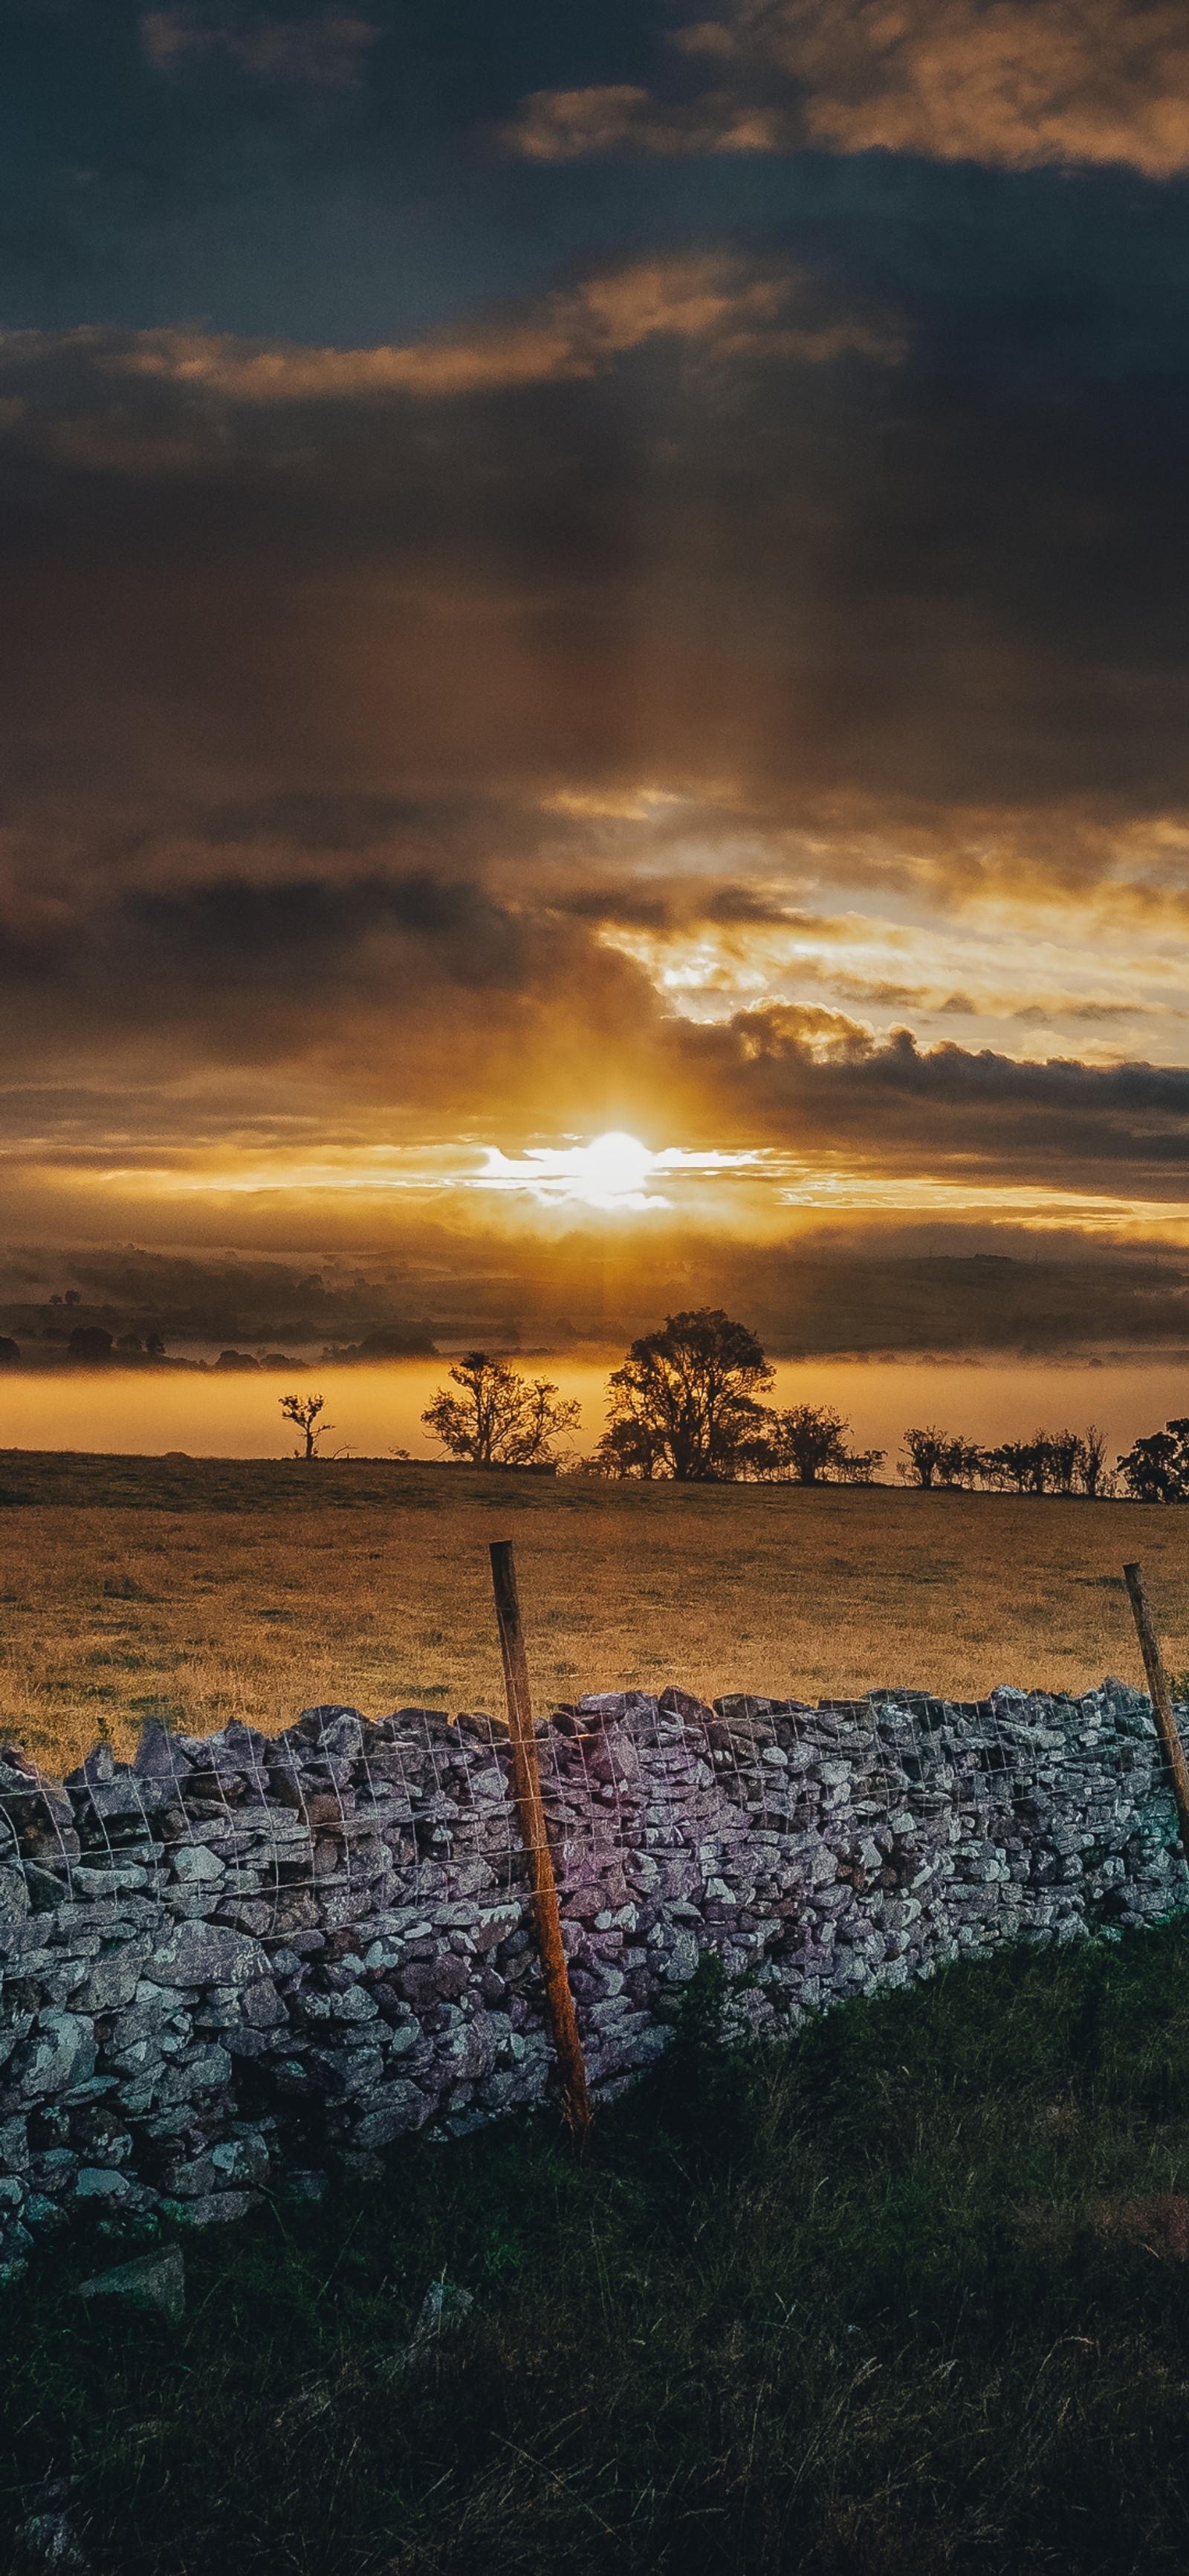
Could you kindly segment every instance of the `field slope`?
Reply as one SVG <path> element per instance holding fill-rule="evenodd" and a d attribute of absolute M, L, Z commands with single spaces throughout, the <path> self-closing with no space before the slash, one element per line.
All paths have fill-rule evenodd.
<path fill-rule="evenodd" d="M 1175 1670 L 1189 1664 L 1189 1518 L 1128 1504 L 846 1488 L 628 1486 L 421 1465 L 160 1459 L 0 1453 L 0 1724 L 49 1768 L 77 1762 L 100 1733 L 127 1755 L 146 1716 L 203 1732 L 236 1717 L 275 1731 L 314 1701 L 350 1702 L 372 1716 L 409 1702 L 445 1708 L 502 1707 L 486 1555 L 490 1537 L 515 1537 L 539 1708 L 596 1687 L 659 1687 L 672 1678 L 709 1696 L 743 1688 L 814 1698 L 900 1684 L 971 1697 L 1002 1681 L 1075 1692 L 1110 1671 L 1142 1679 L 1120 1569 L 1127 1557 L 1142 1559 Z"/>

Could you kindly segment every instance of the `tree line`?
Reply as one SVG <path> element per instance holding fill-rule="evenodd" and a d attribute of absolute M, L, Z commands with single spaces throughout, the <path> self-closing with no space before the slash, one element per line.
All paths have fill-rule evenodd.
<path fill-rule="evenodd" d="M 421 1416 L 423 1424 L 453 1457 L 475 1465 L 555 1472 L 564 1464 L 613 1479 L 871 1484 L 887 1452 L 848 1446 L 849 1421 L 830 1406 L 775 1407 L 764 1400 L 775 1373 L 753 1331 L 718 1308 L 669 1315 L 663 1326 L 634 1340 L 621 1365 L 609 1375 L 606 1428 L 590 1456 L 572 1459 L 563 1449 L 580 1420 L 581 1408 L 548 1379 L 527 1377 L 510 1363 L 478 1349 L 462 1356 Z M 1189 1502 L 1189 1423 L 1187 1417 L 1143 1438 L 1111 1465 L 1101 1428 L 1037 1430 L 1030 1439 L 984 1446 L 930 1424 L 906 1429 L 896 1471 L 902 1482 L 923 1489 L 986 1489 L 1102 1499 L 1121 1490 L 1141 1501 Z M 303 1431 L 305 1458 L 316 1457 L 323 1399 L 285 1397 L 281 1411 Z"/>

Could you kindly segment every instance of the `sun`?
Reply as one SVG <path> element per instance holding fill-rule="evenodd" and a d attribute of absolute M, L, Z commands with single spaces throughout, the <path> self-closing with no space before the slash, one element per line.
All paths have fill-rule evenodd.
<path fill-rule="evenodd" d="M 486 1147 L 484 1165 L 465 1184 L 471 1188 L 512 1193 L 547 1207 L 585 1208 L 606 1215 L 650 1215 L 671 1210 L 675 1202 L 655 1185 L 660 1181 L 702 1184 L 724 1174 L 754 1169 L 764 1158 L 758 1150 L 689 1149 L 668 1145 L 656 1151 L 625 1130 L 605 1131 L 584 1145 L 571 1141 L 559 1147 L 531 1147 L 519 1156 L 509 1156 L 497 1147 Z"/>
<path fill-rule="evenodd" d="M 658 1154 L 640 1140 L 625 1131 L 605 1131 L 586 1144 L 570 1143 L 558 1148 L 532 1148 L 519 1157 L 507 1157 L 497 1148 L 486 1148 L 486 1164 L 475 1185 L 481 1188 L 520 1191 L 546 1205 L 582 1207 L 598 1212 L 623 1214 L 667 1208 L 670 1202 L 649 1185 L 657 1171 L 668 1167 L 673 1155 Z"/>
<path fill-rule="evenodd" d="M 574 1154 L 574 1162 L 581 1165 L 580 1187 L 583 1182 L 591 1205 L 602 1205 L 619 1200 L 631 1200 L 639 1194 L 653 1171 L 656 1157 L 639 1139 L 622 1131 L 608 1131 Z"/>

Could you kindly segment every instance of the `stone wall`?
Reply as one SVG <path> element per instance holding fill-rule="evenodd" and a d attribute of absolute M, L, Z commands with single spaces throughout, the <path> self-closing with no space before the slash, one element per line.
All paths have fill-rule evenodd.
<path fill-rule="evenodd" d="M 348 1708 L 314 1708 L 276 1739 L 234 1725 L 207 1739 L 147 1728 L 131 1768 L 101 1747 L 61 1786 L 8 1749 L 0 1760 L 0 2264 L 20 2263 L 36 2233 L 84 2202 L 133 2222 L 158 2212 L 199 2223 L 241 2215 L 268 2185 L 316 2194 L 343 2159 L 366 2173 L 380 2149 L 412 2131 L 453 2134 L 543 2098 L 553 2082 L 503 1728 L 488 1718 L 406 1710 L 373 1725 Z M 1078 1702 L 1001 1690 L 974 1706 L 901 1693 L 821 1706 L 733 1697 L 708 1708 L 680 1691 L 587 1697 L 538 1730 L 545 1795 L 580 2027 L 595 2089 L 643 2067 L 666 2043 L 664 2008 L 712 1945 L 738 1984 L 732 2011 L 759 2034 L 786 2031 L 808 2008 L 891 1985 L 1014 1934 L 1057 1939 L 1149 1920 L 1186 1901 L 1186 1871 L 1148 1700 L 1111 1680 Z"/>

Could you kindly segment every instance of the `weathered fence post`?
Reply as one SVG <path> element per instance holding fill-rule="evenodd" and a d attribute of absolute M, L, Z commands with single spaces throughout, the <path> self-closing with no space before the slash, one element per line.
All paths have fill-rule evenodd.
<path fill-rule="evenodd" d="M 512 1541 L 490 1543 L 491 1566 L 506 1691 L 514 1789 L 524 1845 L 529 1862 L 534 1923 L 545 1980 L 547 2006 L 562 2083 L 564 2114 L 581 2152 L 586 2146 L 592 2120 L 583 2055 L 568 1974 L 555 1878 L 546 1827 Z"/>
<path fill-rule="evenodd" d="M 1189 1863 L 1189 1772 L 1154 1622 L 1138 1562 L 1123 1567 L 1144 1662 L 1156 1722 L 1168 1754 L 1183 1850 Z"/>

